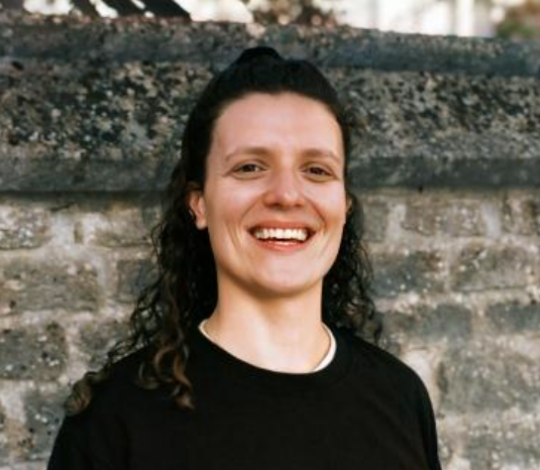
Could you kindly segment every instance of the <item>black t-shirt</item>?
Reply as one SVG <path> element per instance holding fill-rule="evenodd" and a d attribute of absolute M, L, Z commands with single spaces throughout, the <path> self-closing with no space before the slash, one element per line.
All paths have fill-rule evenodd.
<path fill-rule="evenodd" d="M 194 387 L 195 411 L 177 409 L 165 389 L 145 390 L 134 383 L 144 350 L 131 354 L 117 363 L 110 378 L 98 386 L 89 407 L 77 416 L 65 418 L 57 437 L 47 470 L 324 470 L 439 470 L 436 429 L 431 403 L 425 387 L 416 373 L 395 357 L 343 330 L 332 328 L 338 346 L 332 362 L 319 371 L 299 374 L 276 372 L 256 367 L 235 357 L 210 341 L 196 329 L 191 339 L 191 351 L 186 372 Z"/>

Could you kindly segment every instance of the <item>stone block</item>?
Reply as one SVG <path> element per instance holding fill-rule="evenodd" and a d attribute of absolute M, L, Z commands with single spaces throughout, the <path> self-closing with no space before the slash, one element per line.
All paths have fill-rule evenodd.
<path fill-rule="evenodd" d="M 540 306 L 537 302 L 524 305 L 515 302 L 499 303 L 489 306 L 486 311 L 485 318 L 488 327 L 497 334 L 534 332 L 536 333 L 540 332 Z"/>
<path fill-rule="evenodd" d="M 127 302 L 133 302 L 138 296 L 142 289 L 148 285 L 154 278 L 155 270 L 153 263 L 147 259 L 127 259 L 118 261 L 116 269 L 118 277 L 117 294 L 118 301 Z"/>
<path fill-rule="evenodd" d="M 418 341 L 422 343 L 436 341 L 441 341 L 454 343 L 467 341 L 471 338 L 472 324 L 472 312 L 467 308 L 460 305 L 450 304 L 440 304 L 433 307 L 419 305 L 410 307 L 411 312 L 405 313 L 394 311 L 384 313 L 384 328 L 385 334 L 395 338 L 399 338 L 399 341 L 409 343 Z"/>
<path fill-rule="evenodd" d="M 388 218 L 390 210 L 390 206 L 388 202 L 381 200 L 374 200 L 360 196 L 358 197 L 362 203 L 364 214 L 364 218 L 365 240 L 369 242 L 381 242 L 385 240 L 388 223 Z"/>
<path fill-rule="evenodd" d="M 67 351 L 64 329 L 56 323 L 52 322 L 43 326 L 34 326 L 25 328 L 11 329 L 0 329 L 0 355 L 2 359 L 0 363 L 0 379 L 14 379 L 55 380 L 63 371 L 66 363 Z"/>
<path fill-rule="evenodd" d="M 119 208 L 108 211 L 104 213 L 96 213 L 84 214 L 75 226 L 76 236 L 76 240 L 81 243 L 112 248 L 145 246 L 150 244 L 150 230 L 157 221 L 157 211 L 143 210 L 136 208 L 123 209 Z"/>
<path fill-rule="evenodd" d="M 100 322 L 93 322 L 82 326 L 80 330 L 80 349 L 85 353 L 88 358 L 88 367 L 94 371 L 104 364 L 107 357 L 107 353 L 117 340 L 124 339 L 128 333 L 128 325 L 126 321 L 112 319 Z"/>
<path fill-rule="evenodd" d="M 510 409 L 519 409 L 525 412 L 529 412 L 539 408 L 540 402 L 540 370 L 536 358 L 525 353 L 513 351 L 496 344 L 480 343 L 470 343 L 465 346 L 461 343 L 454 345 L 449 345 L 446 356 L 441 365 L 440 374 L 438 381 L 441 392 L 442 406 L 444 410 L 462 414 L 469 414 L 472 410 L 476 412 L 497 413 Z"/>
<path fill-rule="evenodd" d="M 531 195 L 520 197 L 515 197 L 509 196 L 504 199 L 503 204 L 503 228 L 504 232 L 517 235 L 529 236 L 540 235 L 540 195 L 537 196 Z"/>
<path fill-rule="evenodd" d="M 392 298 L 406 292 L 416 292 L 424 294 L 431 292 L 440 292 L 443 288 L 442 274 L 443 262 L 441 254 L 435 251 L 415 251 L 410 253 L 376 253 L 372 258 L 375 279 L 373 285 L 377 297 Z"/>
<path fill-rule="evenodd" d="M 0 313 L 5 315 L 27 311 L 36 311 L 52 309 L 64 309 L 72 311 L 83 310 L 96 310 L 99 293 L 96 269 L 89 263 L 84 263 L 77 261 L 67 261 L 58 257 L 49 257 L 45 260 L 16 259 L 6 262 L 0 275 Z"/>
<path fill-rule="evenodd" d="M 535 280 L 538 270 L 538 254 L 516 246 L 488 247 L 477 244 L 466 247 L 458 254 L 451 269 L 452 283 L 453 289 L 466 292 L 471 291 L 482 291 L 492 289 L 517 288 L 535 284 Z"/>
<path fill-rule="evenodd" d="M 27 433 L 26 437 L 21 444 L 21 450 L 26 459 L 31 461 L 39 459 L 45 459 L 49 457 L 53 444 L 64 415 L 63 408 L 63 403 L 69 391 L 55 392 L 43 392 L 35 390 L 28 393 L 24 396 L 24 405 L 26 417 L 26 429 Z"/>
<path fill-rule="evenodd" d="M 18 207 L 0 206 L 0 250 L 6 250 L 26 248 L 35 248 L 43 245 L 49 241 L 51 237 L 50 230 L 50 214 L 46 211 L 40 208 L 30 208 L 22 206 Z"/>
<path fill-rule="evenodd" d="M 448 196 L 446 198 L 425 194 L 407 202 L 405 214 L 401 227 L 405 230 L 427 236 L 433 236 L 441 234 L 454 237 L 469 237 L 486 235 L 486 224 L 482 216 L 481 204 L 476 201 L 460 201 Z"/>

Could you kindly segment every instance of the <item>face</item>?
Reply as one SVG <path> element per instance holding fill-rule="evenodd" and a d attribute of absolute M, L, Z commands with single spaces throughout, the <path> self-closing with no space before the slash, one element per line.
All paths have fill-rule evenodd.
<path fill-rule="evenodd" d="M 347 208 L 344 180 L 344 153 L 341 130 L 334 116 L 319 101 L 291 93 L 274 95 L 254 93 L 228 104 L 216 122 L 208 158 L 204 190 L 191 192 L 188 203 L 195 216 L 198 229 L 208 229 L 216 265 L 219 287 L 234 285 L 250 294 L 260 296 L 290 296 L 309 291 L 322 291 L 322 279 L 331 267 L 339 250 Z"/>

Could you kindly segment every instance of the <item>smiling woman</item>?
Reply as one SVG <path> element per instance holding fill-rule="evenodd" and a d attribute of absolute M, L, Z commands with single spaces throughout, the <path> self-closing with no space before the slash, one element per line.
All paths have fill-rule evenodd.
<path fill-rule="evenodd" d="M 296 469 L 440 469 L 435 422 L 429 397 L 421 380 L 408 366 L 366 340 L 369 330 L 377 332 L 374 304 L 370 296 L 371 269 L 361 240 L 362 228 L 361 207 L 346 183 L 350 149 L 348 119 L 334 89 L 314 65 L 301 60 L 285 60 L 273 49 L 261 47 L 247 50 L 207 85 L 190 115 L 182 139 L 182 157 L 173 172 L 164 199 L 163 219 L 153 232 L 160 278 L 141 294 L 131 320 L 132 334 L 109 353 L 107 365 L 99 372 L 88 372 L 74 387 L 66 406 L 67 413 L 55 443 L 48 469 L 176 469 Z"/>

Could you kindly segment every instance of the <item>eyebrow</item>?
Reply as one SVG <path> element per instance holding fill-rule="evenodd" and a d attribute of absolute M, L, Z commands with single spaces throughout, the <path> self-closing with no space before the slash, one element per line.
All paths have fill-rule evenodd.
<path fill-rule="evenodd" d="M 225 162 L 236 155 L 241 154 L 248 154 L 258 156 L 266 156 L 271 154 L 272 152 L 269 148 L 261 146 L 245 146 L 234 150 L 225 156 Z M 336 161 L 337 163 L 341 163 L 341 160 L 333 151 L 326 149 L 314 147 L 315 148 L 309 148 L 302 151 L 302 154 L 313 157 L 322 157 L 329 158 Z"/>

